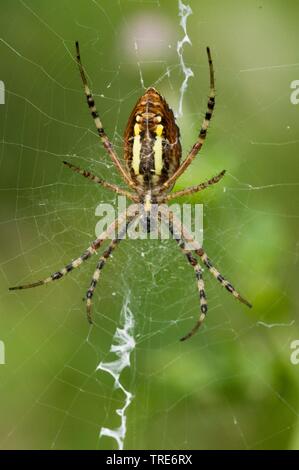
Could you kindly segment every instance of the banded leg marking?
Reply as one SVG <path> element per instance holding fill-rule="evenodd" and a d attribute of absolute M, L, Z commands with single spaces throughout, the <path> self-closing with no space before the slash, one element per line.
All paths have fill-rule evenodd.
<path fill-rule="evenodd" d="M 204 250 L 202 248 L 200 249 L 195 250 L 196 253 L 201 259 L 204 264 L 215 278 L 219 281 L 222 286 L 226 288 L 228 292 L 229 292 L 237 299 L 241 302 L 246 305 L 250 308 L 252 308 L 252 304 L 251 304 L 237 292 L 230 282 L 224 278 L 220 272 L 214 267 L 211 261 L 208 257 Z"/>
<path fill-rule="evenodd" d="M 108 259 L 127 231 L 129 224 L 134 220 L 136 216 L 132 216 L 127 222 L 124 228 L 120 232 L 118 238 L 113 239 L 107 249 L 104 251 L 97 264 L 95 272 L 94 272 L 90 286 L 86 294 L 86 303 L 87 317 L 90 324 L 92 324 L 91 310 L 92 304 L 92 299 L 93 295 L 101 274 L 101 272 L 105 265 Z"/>
<path fill-rule="evenodd" d="M 207 47 L 207 53 L 209 65 L 210 79 L 210 90 L 206 113 L 196 142 L 189 153 L 186 158 L 179 167 L 173 175 L 163 184 L 161 188 L 161 192 L 166 189 L 173 185 L 179 176 L 186 170 L 200 150 L 205 140 L 210 121 L 211 120 L 215 104 L 215 84 L 213 64 L 209 47 Z"/>
<path fill-rule="evenodd" d="M 174 236 L 174 232 L 172 217 L 170 216 L 168 221 L 169 225 L 169 231 L 174 237 L 178 245 L 182 251 L 185 255 L 189 263 L 193 268 L 196 276 L 198 292 L 199 293 L 200 311 L 199 317 L 194 326 L 189 332 L 180 339 L 180 341 L 184 341 L 192 337 L 197 331 L 205 319 L 208 309 L 206 298 L 205 288 L 203 278 L 202 276 L 203 272 L 198 262 L 191 252 L 185 248 L 185 243 L 183 239 L 176 236 Z"/>
<path fill-rule="evenodd" d="M 215 184 L 221 180 L 224 175 L 226 171 L 224 169 L 223 171 L 214 177 L 205 182 L 201 183 L 201 184 L 190 187 L 180 191 L 177 191 L 166 196 L 165 201 L 169 201 L 175 198 L 192 194 L 201 191 L 205 189 L 211 185 Z"/>
<path fill-rule="evenodd" d="M 102 186 L 115 192 L 115 193 L 123 195 L 127 197 L 127 198 L 136 202 L 138 202 L 138 197 L 128 191 L 125 190 L 100 178 L 99 177 L 94 175 L 89 171 L 76 166 L 66 161 L 63 161 L 64 165 L 69 168 L 73 170 L 75 172 Z"/>
<path fill-rule="evenodd" d="M 135 205 L 132 205 L 123 213 L 108 227 L 106 231 L 101 234 L 100 237 L 93 241 L 91 245 L 87 248 L 81 256 L 72 261 L 60 270 L 55 272 L 48 277 L 42 280 L 27 284 L 13 287 L 9 287 L 9 290 L 18 290 L 31 288 L 43 285 L 62 278 L 63 277 L 74 269 L 78 267 L 85 261 L 91 257 L 110 235 L 112 233 L 116 230 L 119 225 L 123 223 L 126 217 L 132 217 L 132 215 L 129 208 Z"/>
<path fill-rule="evenodd" d="M 226 280 L 218 270 L 213 265 L 203 248 L 194 248 L 194 252 L 198 255 L 203 263 L 208 269 L 211 273 L 220 283 L 229 292 L 239 301 L 246 305 L 250 308 L 252 308 L 252 304 L 239 294 L 228 280 Z M 160 206 L 162 211 L 169 221 L 173 223 L 174 230 L 178 234 L 182 234 L 180 238 L 182 238 L 187 242 L 195 246 L 197 245 L 193 238 L 184 225 L 180 223 L 175 214 L 165 206 Z"/>
<path fill-rule="evenodd" d="M 92 324 L 91 312 L 92 300 L 93 295 L 97 284 L 100 277 L 101 272 L 105 265 L 107 260 L 110 256 L 112 252 L 116 247 L 117 245 L 121 240 L 119 239 L 114 239 L 110 244 L 108 248 L 105 250 L 98 263 L 97 264 L 95 272 L 94 272 L 90 286 L 86 294 L 86 303 L 87 317 L 90 324 Z"/>
<path fill-rule="evenodd" d="M 79 70 L 83 84 L 88 106 L 89 108 L 100 138 L 105 149 L 110 156 L 113 162 L 127 184 L 131 187 L 135 187 L 135 184 L 131 180 L 129 176 L 122 166 L 116 154 L 113 149 L 112 145 L 108 137 L 105 132 L 97 110 L 95 104 L 94 98 L 88 85 L 86 77 L 83 66 L 81 60 L 80 54 L 79 45 L 78 41 L 76 41 L 76 58 Z"/>
<path fill-rule="evenodd" d="M 100 246 L 104 242 L 104 238 L 102 239 L 97 239 L 87 248 L 83 254 L 76 259 L 72 261 L 60 270 L 55 272 L 48 277 L 42 280 L 37 281 L 29 284 L 11 287 L 9 287 L 9 290 L 15 290 L 26 289 L 35 287 L 43 285 L 56 280 L 60 279 L 70 272 L 74 269 L 78 267 L 85 261 L 91 257 L 96 251 L 95 245 Z"/>

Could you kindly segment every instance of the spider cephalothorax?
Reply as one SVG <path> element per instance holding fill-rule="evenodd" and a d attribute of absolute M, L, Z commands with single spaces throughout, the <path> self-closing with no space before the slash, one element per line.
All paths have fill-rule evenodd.
<path fill-rule="evenodd" d="M 91 323 L 91 301 L 102 270 L 107 260 L 128 229 L 129 224 L 143 217 L 145 230 L 149 231 L 153 203 L 162 203 L 161 210 L 157 212 L 157 225 L 167 220 L 167 228 L 193 268 L 196 276 L 200 307 L 199 317 L 193 329 L 180 339 L 185 340 L 195 333 L 204 320 L 207 312 L 207 304 L 202 269 L 198 260 L 205 266 L 221 285 L 240 301 L 250 307 L 250 303 L 242 297 L 214 266 L 201 246 L 197 246 L 185 227 L 180 224 L 175 215 L 165 204 L 175 198 L 198 192 L 218 182 L 224 176 L 225 170 L 209 180 L 194 186 L 173 193 L 169 192 L 180 175 L 186 170 L 201 148 L 205 140 L 215 104 L 215 91 L 213 67 L 209 47 L 207 50 L 210 73 L 210 92 L 205 116 L 197 139 L 187 157 L 181 162 L 181 150 L 179 130 L 172 111 L 162 96 L 153 88 L 148 88 L 143 96 L 138 101 L 129 118 L 124 136 L 124 157 L 126 169 L 118 158 L 109 139 L 106 134 L 95 106 L 94 99 L 88 85 L 80 57 L 79 44 L 76 42 L 77 60 L 88 105 L 100 138 L 103 145 L 130 191 L 108 182 L 68 162 L 63 162 L 69 168 L 100 185 L 126 197 L 137 204 L 133 204 L 122 214 L 77 258 L 58 271 L 44 279 L 33 283 L 9 288 L 12 290 L 29 288 L 39 286 L 61 278 L 88 259 L 115 233 L 115 229 L 118 228 L 118 237 L 113 239 L 108 247 L 100 257 L 86 296 L 88 318 Z"/>

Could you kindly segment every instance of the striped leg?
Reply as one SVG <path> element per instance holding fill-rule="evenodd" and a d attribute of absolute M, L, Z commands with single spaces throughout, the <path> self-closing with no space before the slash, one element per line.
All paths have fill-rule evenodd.
<path fill-rule="evenodd" d="M 76 58 L 84 88 L 85 93 L 90 111 L 93 118 L 100 138 L 105 149 L 111 158 L 116 167 L 122 176 L 125 182 L 131 187 L 135 187 L 135 184 L 131 180 L 129 176 L 122 166 L 116 154 L 113 149 L 112 145 L 109 139 L 104 130 L 96 108 L 94 99 L 88 85 L 84 70 L 81 62 L 79 46 L 78 40 L 76 43 Z"/>
<path fill-rule="evenodd" d="M 220 283 L 224 287 L 238 300 L 246 305 L 250 308 L 252 308 L 251 304 L 237 292 L 230 282 L 224 278 L 218 270 L 213 266 L 211 261 L 205 252 L 202 247 L 198 247 L 198 245 L 188 231 L 184 225 L 182 225 L 173 212 L 169 210 L 166 206 L 161 205 L 160 207 L 162 212 L 167 219 L 166 219 L 169 224 L 172 222 L 176 234 L 180 234 L 184 241 L 193 246 L 192 250 L 199 256 L 201 260 L 211 273 Z"/>
<path fill-rule="evenodd" d="M 127 198 L 136 202 L 139 200 L 137 196 L 132 193 L 121 188 L 116 185 L 110 183 L 94 175 L 90 172 L 87 170 L 82 169 L 68 162 L 64 161 L 63 162 L 66 166 L 74 171 L 79 174 L 98 184 L 115 192 L 115 193 L 123 195 L 127 197 Z"/>
<path fill-rule="evenodd" d="M 96 253 L 95 245 L 94 241 L 84 252 L 81 256 L 71 262 L 59 271 L 55 272 L 48 277 L 42 280 L 37 281 L 29 284 L 11 287 L 9 287 L 9 290 L 15 290 L 31 288 L 43 285 L 56 280 L 60 279 L 70 272 L 74 269 L 78 267 L 85 261 L 90 258 L 92 254 Z M 104 238 L 96 241 L 99 247 L 103 241 L 104 243 Z"/>
<path fill-rule="evenodd" d="M 197 331 L 203 322 L 206 316 L 208 309 L 203 278 L 202 276 L 203 272 L 196 259 L 189 250 L 186 249 L 184 240 L 174 233 L 173 221 L 170 212 L 170 216 L 167 222 L 169 230 L 172 235 L 180 248 L 185 255 L 188 261 L 194 270 L 197 281 L 197 285 L 199 294 L 200 310 L 199 318 L 194 326 L 191 331 L 180 339 L 180 341 L 184 341 L 192 337 Z"/>
<path fill-rule="evenodd" d="M 210 50 L 211 49 L 207 48 L 207 52 L 209 64 L 210 76 L 210 92 L 207 106 L 207 110 L 200 131 L 197 142 L 195 143 L 190 152 L 186 158 L 172 176 L 163 184 L 161 188 L 161 192 L 168 188 L 172 186 L 180 175 L 186 170 L 200 150 L 206 138 L 208 128 L 212 115 L 215 104 L 215 85 L 213 65 Z"/>
<path fill-rule="evenodd" d="M 97 264 L 95 272 L 94 272 L 90 286 L 86 294 L 86 301 L 87 317 L 90 324 L 92 324 L 91 311 L 92 302 L 92 298 L 102 270 L 105 265 L 107 260 L 117 245 L 121 240 L 122 239 L 113 239 L 108 248 L 105 250 L 98 263 Z"/>
<path fill-rule="evenodd" d="M 207 181 L 202 183 L 201 184 L 190 187 L 183 190 L 172 193 L 166 196 L 165 201 L 169 201 L 175 198 L 192 194 L 200 191 L 205 189 L 211 185 L 215 184 L 220 181 L 220 179 L 224 176 L 225 172 L 225 170 L 224 169 L 221 173 Z"/>
<path fill-rule="evenodd" d="M 94 272 L 90 286 L 86 294 L 86 299 L 87 317 L 90 324 L 92 324 L 91 310 L 93 294 L 100 277 L 102 269 L 103 269 L 108 259 L 113 251 L 119 243 L 123 238 L 123 237 L 127 231 L 129 224 L 134 221 L 136 216 L 130 218 L 123 229 L 119 233 L 117 238 L 113 239 L 108 247 L 104 252 L 100 258 L 97 264 L 95 272 Z"/>
<path fill-rule="evenodd" d="M 134 207 L 131 211 L 129 207 L 128 210 L 121 214 L 118 219 L 115 220 L 100 236 L 100 237 L 93 241 L 91 245 L 86 249 L 82 255 L 71 262 L 59 271 L 55 272 L 48 277 L 42 280 L 37 281 L 29 284 L 11 287 L 10 286 L 9 290 L 15 290 L 26 289 L 35 287 L 50 283 L 51 282 L 60 279 L 70 272 L 74 269 L 78 267 L 85 261 L 90 258 L 103 243 L 109 237 L 113 234 L 119 225 L 123 223 L 127 216 L 130 221 L 132 217 L 132 210 L 136 211 Z"/>
<path fill-rule="evenodd" d="M 217 269 L 213 266 L 211 261 L 208 257 L 204 250 L 202 248 L 200 249 L 195 250 L 195 252 L 201 259 L 204 264 L 215 278 L 219 281 L 221 285 L 227 289 L 233 296 L 241 302 L 248 306 L 250 308 L 252 308 L 252 305 L 244 298 L 238 293 L 229 281 L 225 279 Z"/>

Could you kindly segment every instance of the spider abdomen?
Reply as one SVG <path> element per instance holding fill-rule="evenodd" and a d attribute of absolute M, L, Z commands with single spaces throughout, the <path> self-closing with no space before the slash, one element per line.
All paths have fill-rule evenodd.
<path fill-rule="evenodd" d="M 176 171 L 179 166 L 181 155 L 181 146 L 179 138 L 179 130 L 175 122 L 174 114 L 162 96 L 153 88 L 149 88 L 143 96 L 139 99 L 132 112 L 129 118 L 124 137 L 125 144 L 124 149 L 124 157 L 131 177 L 135 184 L 145 189 L 153 189 L 162 185 Z"/>

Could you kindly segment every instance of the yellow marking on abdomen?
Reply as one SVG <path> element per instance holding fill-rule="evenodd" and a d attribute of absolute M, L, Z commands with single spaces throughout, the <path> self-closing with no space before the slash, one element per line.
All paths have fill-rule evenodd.
<path fill-rule="evenodd" d="M 163 130 L 163 125 L 159 124 L 158 126 L 157 124 L 155 131 L 158 137 L 159 135 L 161 138 Z"/>
<path fill-rule="evenodd" d="M 153 148 L 154 154 L 155 170 L 155 174 L 157 175 L 161 175 L 161 173 L 163 166 L 163 160 L 162 156 L 163 152 L 162 143 L 162 138 L 163 126 L 160 124 L 155 128 L 156 136 L 155 142 Z"/>
<path fill-rule="evenodd" d="M 132 168 L 133 168 L 135 175 L 139 175 L 140 157 L 141 150 L 140 131 L 140 125 L 136 123 L 134 126 L 134 134 L 133 153 Z"/>

